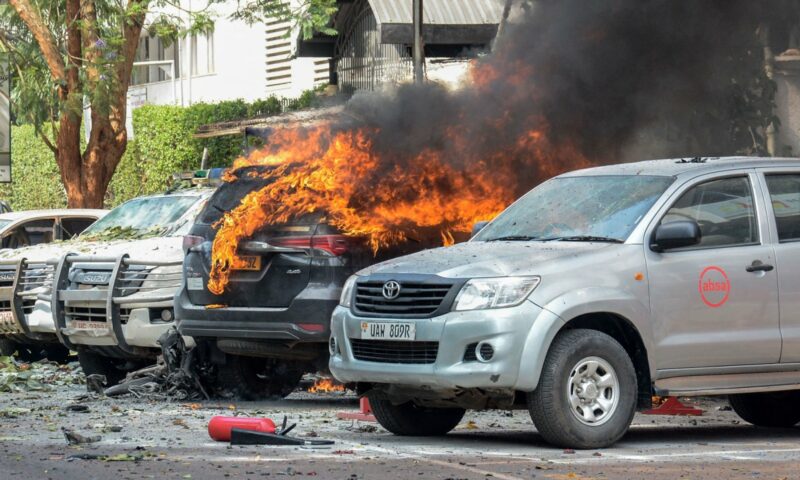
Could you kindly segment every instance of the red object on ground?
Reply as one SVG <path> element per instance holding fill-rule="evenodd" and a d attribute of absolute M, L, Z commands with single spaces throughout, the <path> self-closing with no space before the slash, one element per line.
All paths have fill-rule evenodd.
<path fill-rule="evenodd" d="M 341 412 L 337 414 L 337 418 L 341 419 L 352 420 L 364 421 L 369 422 L 377 422 L 376 417 L 372 414 L 372 410 L 369 401 L 366 397 L 360 398 L 360 412 L 356 413 L 352 412 Z"/>
<path fill-rule="evenodd" d="M 217 441 L 231 441 L 231 432 L 233 428 L 269 433 L 276 433 L 276 425 L 270 418 L 231 417 L 221 416 L 214 416 L 210 421 L 208 425 L 208 431 L 211 438 Z"/>
<path fill-rule="evenodd" d="M 641 412 L 646 415 L 653 415 L 696 416 L 700 416 L 704 413 L 703 410 L 694 407 L 688 406 L 679 401 L 677 397 L 668 397 L 664 403 L 653 409 Z"/>

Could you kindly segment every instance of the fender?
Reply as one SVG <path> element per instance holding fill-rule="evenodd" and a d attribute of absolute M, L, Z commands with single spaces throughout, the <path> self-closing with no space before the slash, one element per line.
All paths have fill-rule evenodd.
<path fill-rule="evenodd" d="M 573 319 L 590 313 L 607 313 L 614 314 L 626 319 L 638 330 L 647 351 L 651 376 L 655 375 L 656 369 L 655 360 L 650 354 L 653 350 L 652 330 L 648 322 L 650 315 L 649 306 L 641 302 L 639 298 L 626 291 L 603 287 L 590 287 L 573 290 L 551 300 L 542 307 L 542 312 L 535 321 L 526 341 L 521 359 L 520 372 L 531 372 L 523 378 L 521 375 L 517 386 L 521 391 L 531 391 L 536 389 L 545 359 L 553 340 L 560 330 Z"/>

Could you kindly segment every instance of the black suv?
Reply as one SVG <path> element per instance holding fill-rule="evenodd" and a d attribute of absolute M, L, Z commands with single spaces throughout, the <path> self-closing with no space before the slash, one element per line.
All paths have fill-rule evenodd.
<path fill-rule="evenodd" d="M 224 294 L 216 296 L 207 289 L 211 266 L 212 246 L 217 230 L 214 225 L 227 212 L 237 207 L 247 194 L 269 184 L 262 176 L 271 167 L 248 167 L 237 172 L 237 180 L 222 185 L 212 197 L 185 239 L 184 281 L 176 298 L 175 312 L 179 333 L 195 338 L 202 358 L 216 368 L 217 389 L 245 399 L 256 399 L 288 395 L 295 389 L 303 374 L 327 369 L 331 313 L 338 304 L 342 287 L 349 276 L 361 269 L 383 260 L 421 250 L 428 242 L 416 239 L 375 255 L 363 239 L 345 236 L 325 222 L 325 213 L 306 214 L 283 224 L 265 226 L 250 239 L 240 244 L 239 254 L 246 258 L 247 269 L 233 270 Z"/>

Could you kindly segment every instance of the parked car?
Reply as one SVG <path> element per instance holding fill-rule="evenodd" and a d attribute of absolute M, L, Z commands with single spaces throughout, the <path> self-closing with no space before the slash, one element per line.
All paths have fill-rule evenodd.
<path fill-rule="evenodd" d="M 76 351 L 85 375 L 100 374 L 106 377 L 108 385 L 116 384 L 129 372 L 152 363 L 161 352 L 158 340 L 174 323 L 174 297 L 182 278 L 183 238 L 213 192 L 213 188 L 202 186 L 159 195 L 137 198 L 118 207 L 84 233 L 89 240 L 122 237 L 123 241 L 110 241 L 93 247 L 91 252 L 82 251 L 80 244 L 74 244 L 55 268 L 51 301 L 52 317 L 62 343 Z"/>
<path fill-rule="evenodd" d="M 68 355 L 68 350 L 59 344 L 56 337 L 36 323 L 21 322 L 17 319 L 31 313 L 42 282 L 47 278 L 43 265 L 29 262 L 24 257 L 27 252 L 14 252 L 19 248 L 69 240 L 80 233 L 108 212 L 104 210 L 82 209 L 54 209 L 46 210 L 24 211 L 0 214 L 0 280 L 0 356 L 18 354 L 21 359 L 32 361 L 47 357 L 56 360 L 64 360 Z M 23 277 L 17 282 L 18 272 L 24 272 Z"/>
<path fill-rule="evenodd" d="M 248 260 L 246 268 L 233 272 L 225 293 L 215 296 L 207 288 L 211 267 L 212 245 L 217 233 L 215 225 L 224 214 L 237 206 L 245 195 L 268 184 L 263 175 L 271 167 L 249 167 L 239 171 L 239 180 L 221 185 L 186 237 L 187 254 L 184 263 L 184 278 L 175 303 L 178 330 L 182 335 L 192 337 L 203 352 L 203 356 L 216 367 L 217 391 L 229 393 L 241 398 L 252 399 L 285 396 L 294 390 L 304 373 L 327 369 L 330 315 L 337 304 L 345 280 L 354 272 L 378 261 L 363 239 L 345 236 L 327 223 L 324 213 L 302 216 L 278 225 L 266 225 L 251 238 L 241 244 L 240 251 Z M 386 258 L 421 249 L 426 240 L 416 239 L 391 250 L 382 251 L 377 258 Z"/>
<path fill-rule="evenodd" d="M 746 422 L 765 427 L 790 427 L 800 422 L 800 256 L 800 161 L 796 159 L 703 158 L 691 160 L 665 160 L 601 167 L 565 174 L 540 185 L 515 203 L 467 243 L 399 258 L 364 270 L 348 280 L 332 319 L 330 370 L 339 381 L 357 383 L 358 391 L 367 396 L 377 419 L 384 427 L 398 435 L 440 435 L 458 425 L 466 409 L 527 408 L 539 433 L 554 446 L 585 449 L 611 446 L 626 433 L 636 410 L 651 407 L 651 395 L 728 395 L 733 408 Z"/>

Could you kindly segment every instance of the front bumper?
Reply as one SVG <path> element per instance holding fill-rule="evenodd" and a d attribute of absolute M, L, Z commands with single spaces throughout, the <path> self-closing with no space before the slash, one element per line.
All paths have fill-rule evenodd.
<path fill-rule="evenodd" d="M 51 301 L 52 315 L 59 338 L 68 348 L 87 347 L 104 347 L 104 351 L 112 351 L 119 356 L 134 357 L 151 357 L 156 349 L 160 350 L 158 339 L 173 326 L 174 321 L 159 321 L 157 313 L 163 310 L 172 310 L 174 303 L 174 297 L 180 277 L 180 262 L 132 261 L 126 255 L 116 258 L 84 257 L 68 255 L 60 262 L 55 275 L 55 293 Z M 107 283 L 90 284 L 78 282 L 77 270 L 88 272 L 96 278 L 107 274 Z M 170 268 L 176 271 L 159 271 L 158 268 Z M 193 343 L 190 339 L 184 339 L 190 347 Z"/>
<path fill-rule="evenodd" d="M 359 382 L 389 384 L 434 390 L 445 390 L 475 388 L 495 389 L 500 388 L 528 389 L 538 381 L 540 367 L 534 362 L 521 374 L 520 366 L 532 345 L 543 344 L 545 351 L 549 342 L 543 332 L 551 330 L 553 315 L 528 300 L 516 307 L 492 310 L 447 313 L 438 317 L 423 319 L 362 318 L 354 315 L 350 309 L 339 307 L 334 311 L 331 328 L 339 351 L 332 355 L 329 365 L 332 373 L 341 382 Z M 351 339 L 361 339 L 361 322 L 410 322 L 416 325 L 416 342 L 439 342 L 435 363 L 422 364 L 384 363 L 360 360 L 355 357 Z M 495 350 L 491 360 L 485 363 L 465 358 L 467 347 L 480 342 L 488 342 Z M 547 329 L 537 329 L 533 327 L 541 316 L 547 317 Z"/>

